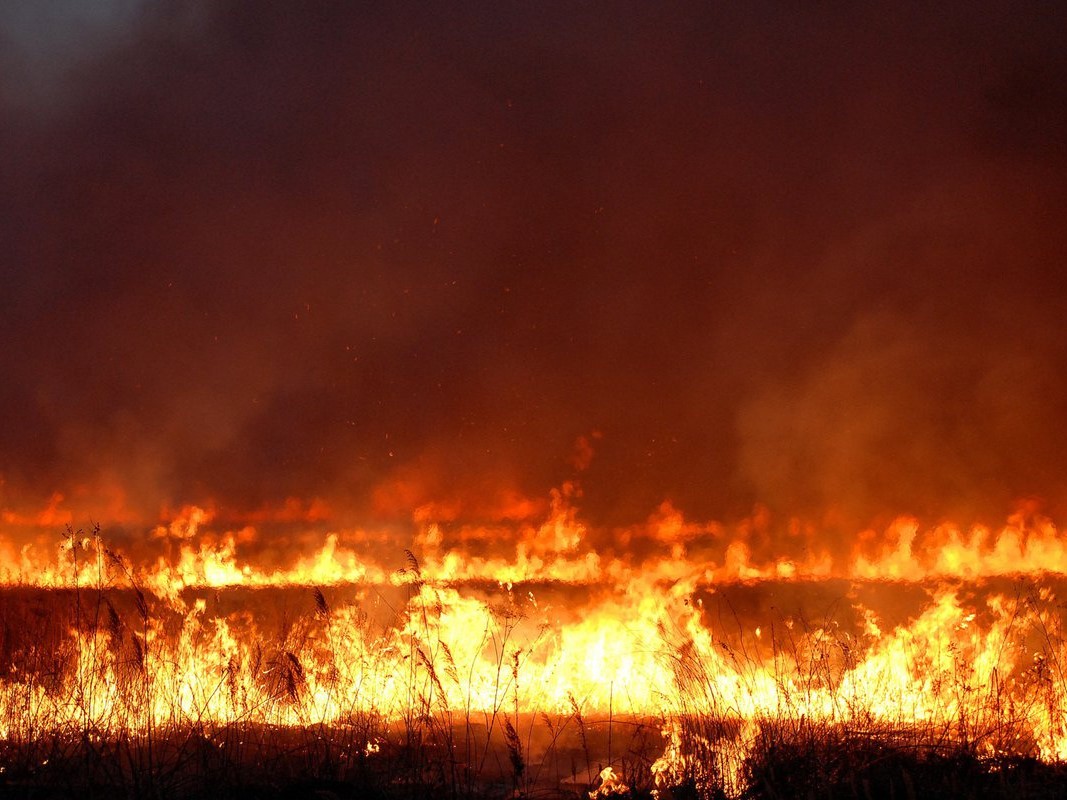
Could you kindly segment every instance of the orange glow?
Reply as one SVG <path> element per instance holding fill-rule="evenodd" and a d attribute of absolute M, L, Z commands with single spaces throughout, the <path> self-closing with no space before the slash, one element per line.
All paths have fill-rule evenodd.
<path fill-rule="evenodd" d="M 61 684 L 45 679 L 41 651 L 27 649 L 0 682 L 0 735 L 16 738 L 92 725 L 101 735 L 197 721 L 218 725 L 252 719 L 268 725 L 343 724 L 355 714 L 402 720 L 417 707 L 430 714 L 496 713 L 610 715 L 662 720 L 666 749 L 652 771 L 659 781 L 693 766 L 685 720 L 700 716 L 732 721 L 734 733 L 715 745 L 717 775 L 728 787 L 761 723 L 801 720 L 868 728 L 914 726 L 990 754 L 1018 752 L 1050 760 L 1067 758 L 1067 690 L 1058 667 L 1067 660 L 1059 595 L 1067 569 L 1065 537 L 1048 519 L 1016 514 L 1000 529 L 923 526 L 911 518 L 896 519 L 882 534 L 859 535 L 843 554 L 806 545 L 807 558 L 761 556 L 754 532 L 771 524 L 765 511 L 733 527 L 691 521 L 666 502 L 643 525 L 614 532 L 612 546 L 596 545 L 577 508 L 580 488 L 567 483 L 551 493 L 545 515 L 484 528 L 428 518 L 424 508 L 413 512 L 411 553 L 379 553 L 371 545 L 385 538 L 367 530 L 326 530 L 315 548 L 272 555 L 256 525 L 279 520 L 317 526 L 326 506 L 295 501 L 236 529 L 218 528 L 216 511 L 187 506 L 154 528 L 126 555 L 95 534 L 71 533 L 52 551 L 8 537 L 0 543 L 3 582 L 10 588 L 75 592 L 77 611 L 67 610 L 59 648 Z M 788 596 L 832 594 L 834 610 L 813 618 L 787 610 Z M 32 520 L 51 526 L 60 497 Z M 620 779 L 606 771 L 598 783 L 604 796 Z M 281 618 L 275 607 L 283 595 L 289 605 Z M 809 536 L 794 523 L 791 536 Z"/>

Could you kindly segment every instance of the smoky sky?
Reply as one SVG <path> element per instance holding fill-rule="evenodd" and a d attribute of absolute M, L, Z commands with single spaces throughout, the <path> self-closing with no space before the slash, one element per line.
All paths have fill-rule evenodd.
<path fill-rule="evenodd" d="M 159 2 L 8 4 L 0 15 L 0 506 L 116 496 L 143 512 L 207 501 L 241 510 L 314 496 L 367 519 L 409 514 L 419 503 L 453 501 L 470 517 L 498 515 L 507 497 L 542 497 L 562 480 L 581 478 L 583 514 L 618 525 L 644 518 L 666 498 L 692 516 L 731 518 L 762 504 L 780 514 L 839 514 L 864 523 L 887 513 L 1002 519 L 1020 499 L 1035 498 L 1052 513 L 1067 512 L 1067 292 L 1062 288 L 1067 246 L 1067 58 L 1064 13 L 1041 3 L 415 3 Z M 595 451 L 577 461 L 573 458 L 579 436 Z"/>

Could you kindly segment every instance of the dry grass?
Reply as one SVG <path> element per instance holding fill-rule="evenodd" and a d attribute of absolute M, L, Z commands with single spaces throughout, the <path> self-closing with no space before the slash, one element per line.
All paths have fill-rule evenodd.
<path fill-rule="evenodd" d="M 662 654 L 674 678 L 659 716 L 616 715 L 591 718 L 573 695 L 565 713 L 529 712 L 518 703 L 530 642 L 516 643 L 518 613 L 506 604 L 487 612 L 479 649 L 492 653 L 497 671 L 489 707 L 475 707 L 469 670 L 436 633 L 443 611 L 421 590 L 426 580 L 411 552 L 403 571 L 408 595 L 392 626 L 407 627 L 400 694 L 378 702 L 372 694 L 355 697 L 335 689 L 340 675 L 365 674 L 372 685 L 386 662 L 377 648 L 396 647 L 397 638 L 381 636 L 364 614 L 341 616 L 321 589 L 315 588 L 243 657 L 230 656 L 216 684 L 197 686 L 188 702 L 179 703 L 158 636 L 190 636 L 185 618 L 141 588 L 123 559 L 101 548 L 107 559 L 85 560 L 70 531 L 74 589 L 56 591 L 9 588 L 0 607 L 0 727 L 0 798 L 117 798 L 195 800 L 202 798 L 510 798 L 610 796 L 676 798 L 903 798 L 960 797 L 1049 798 L 1067 795 L 1064 768 L 1039 762 L 1027 723 L 1037 709 L 1060 715 L 1064 684 L 1057 635 L 1031 595 L 1019 598 L 1017 633 L 1042 651 L 1031 668 L 982 687 L 970 686 L 965 666 L 936 677 L 972 700 L 966 713 L 924 725 L 872 716 L 858 697 L 843 696 L 832 722 L 813 720 L 786 703 L 770 714 L 747 716 L 731 706 L 716 679 L 718 669 L 683 631 L 667 622 L 661 627 Z M 759 646 L 772 649 L 773 678 L 801 694 L 837 684 L 858 659 L 855 640 L 830 634 L 825 621 L 806 630 L 779 626 Z M 740 627 L 734 642 L 717 644 L 734 675 L 753 684 L 765 674 L 766 660 Z M 311 711 L 311 685 L 325 688 L 333 722 L 316 722 Z M 222 724 L 201 712 L 220 696 L 235 713 Z M 449 704 L 453 687 L 467 688 L 464 704 Z M 104 681 L 111 681 L 106 708 L 97 701 Z M 194 649 L 212 644 L 205 638 L 187 643 Z M 165 708 L 163 715 L 141 714 L 148 707 Z"/>

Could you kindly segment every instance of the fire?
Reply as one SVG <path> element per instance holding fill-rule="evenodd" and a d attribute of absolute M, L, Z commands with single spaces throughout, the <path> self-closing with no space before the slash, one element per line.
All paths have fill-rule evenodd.
<path fill-rule="evenodd" d="M 9 538 L 0 544 L 5 592 L 24 599 L 7 609 L 9 630 L 25 627 L 26 635 L 7 634 L 0 683 L 0 737 L 15 742 L 88 731 L 98 737 L 145 736 L 168 728 L 227 729 L 231 725 L 356 727 L 367 733 L 356 748 L 366 756 L 378 752 L 393 724 L 438 718 L 452 725 L 479 719 L 487 747 L 496 729 L 523 766 L 519 720 L 540 720 L 552 730 L 591 719 L 634 720 L 663 731 L 660 757 L 651 766 L 652 779 L 664 787 L 686 774 L 740 792 L 742 764 L 767 727 L 826 726 L 955 742 L 989 756 L 1013 752 L 1052 761 L 1067 759 L 1067 688 L 1061 672 L 1067 656 L 1061 603 L 1067 539 L 1049 520 L 1017 514 L 1002 528 L 922 527 L 915 519 L 899 518 L 881 535 L 860 535 L 846 552 L 833 552 L 810 538 L 786 556 L 770 557 L 751 544 L 751 520 L 732 533 L 725 525 L 694 523 L 665 503 L 644 526 L 616 532 L 619 549 L 596 545 L 575 506 L 581 492 L 572 483 L 553 492 L 542 518 L 517 517 L 503 530 L 430 519 L 424 508 L 414 515 L 413 551 L 394 553 L 392 565 L 372 556 L 375 531 L 339 529 L 321 534 L 319 546 L 285 560 L 265 558 L 261 533 L 250 523 L 227 531 L 211 509 L 185 507 L 124 553 L 98 533 L 70 531 L 56 551 Z M 287 502 L 288 523 L 320 525 L 326 506 Z M 609 763 L 599 774 L 595 796 L 621 793 L 626 783 Z M 815 616 L 789 608 L 807 594 L 830 599 Z M 58 500 L 40 520 L 55 521 Z"/>

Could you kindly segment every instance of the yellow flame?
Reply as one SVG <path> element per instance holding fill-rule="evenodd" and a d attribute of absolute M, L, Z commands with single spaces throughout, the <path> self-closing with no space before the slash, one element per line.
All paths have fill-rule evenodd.
<path fill-rule="evenodd" d="M 496 533 L 433 522 L 420 510 L 415 536 L 419 549 L 399 571 L 368 556 L 368 531 L 326 532 L 318 548 L 265 566 L 255 529 L 213 530 L 213 513 L 192 506 L 152 530 L 147 560 L 114 552 L 98 537 L 70 534 L 54 552 L 0 539 L 1 578 L 10 585 L 63 590 L 69 622 L 55 654 L 27 645 L 0 680 L 0 737 L 26 740 L 47 731 L 141 732 L 167 725 L 221 725 L 252 720 L 265 725 L 344 724 L 362 714 L 385 720 L 452 713 L 630 715 L 666 720 L 666 749 L 652 771 L 662 785 L 693 769 L 692 748 L 715 750 L 706 764 L 726 786 L 740 787 L 739 767 L 763 723 L 801 720 L 869 729 L 915 727 L 988 753 L 1017 752 L 1055 761 L 1067 757 L 1067 693 L 1062 668 L 1067 661 L 1062 610 L 1042 576 L 1067 574 L 1067 539 L 1049 520 L 1015 517 L 999 531 L 941 525 L 924 530 L 915 519 L 899 519 L 880 537 L 861 536 L 844 557 L 812 544 L 805 557 L 760 557 L 747 538 L 728 536 L 723 525 L 691 523 L 667 503 L 642 528 L 623 531 L 615 538 L 628 546 L 643 538 L 648 556 L 595 547 L 574 506 L 574 486 L 553 493 L 545 519 L 515 521 L 506 541 L 473 552 L 471 541 L 494 542 Z M 813 624 L 763 610 L 715 617 L 704 602 L 732 582 L 775 586 L 841 581 L 841 602 L 861 622 L 846 632 L 830 616 Z M 857 597 L 857 586 L 915 582 L 923 600 L 895 623 Z M 280 629 L 263 627 L 256 591 L 304 586 L 303 602 Z M 608 796 L 624 784 L 608 766 L 592 796 Z M 695 717 L 732 725 L 715 735 L 685 727 Z M 982 582 L 1008 575 L 1028 577 L 1014 593 Z M 247 603 L 226 605 L 227 591 L 249 591 Z M 58 515 L 56 499 L 45 517 Z M 320 591 L 334 586 L 330 601 Z"/>

